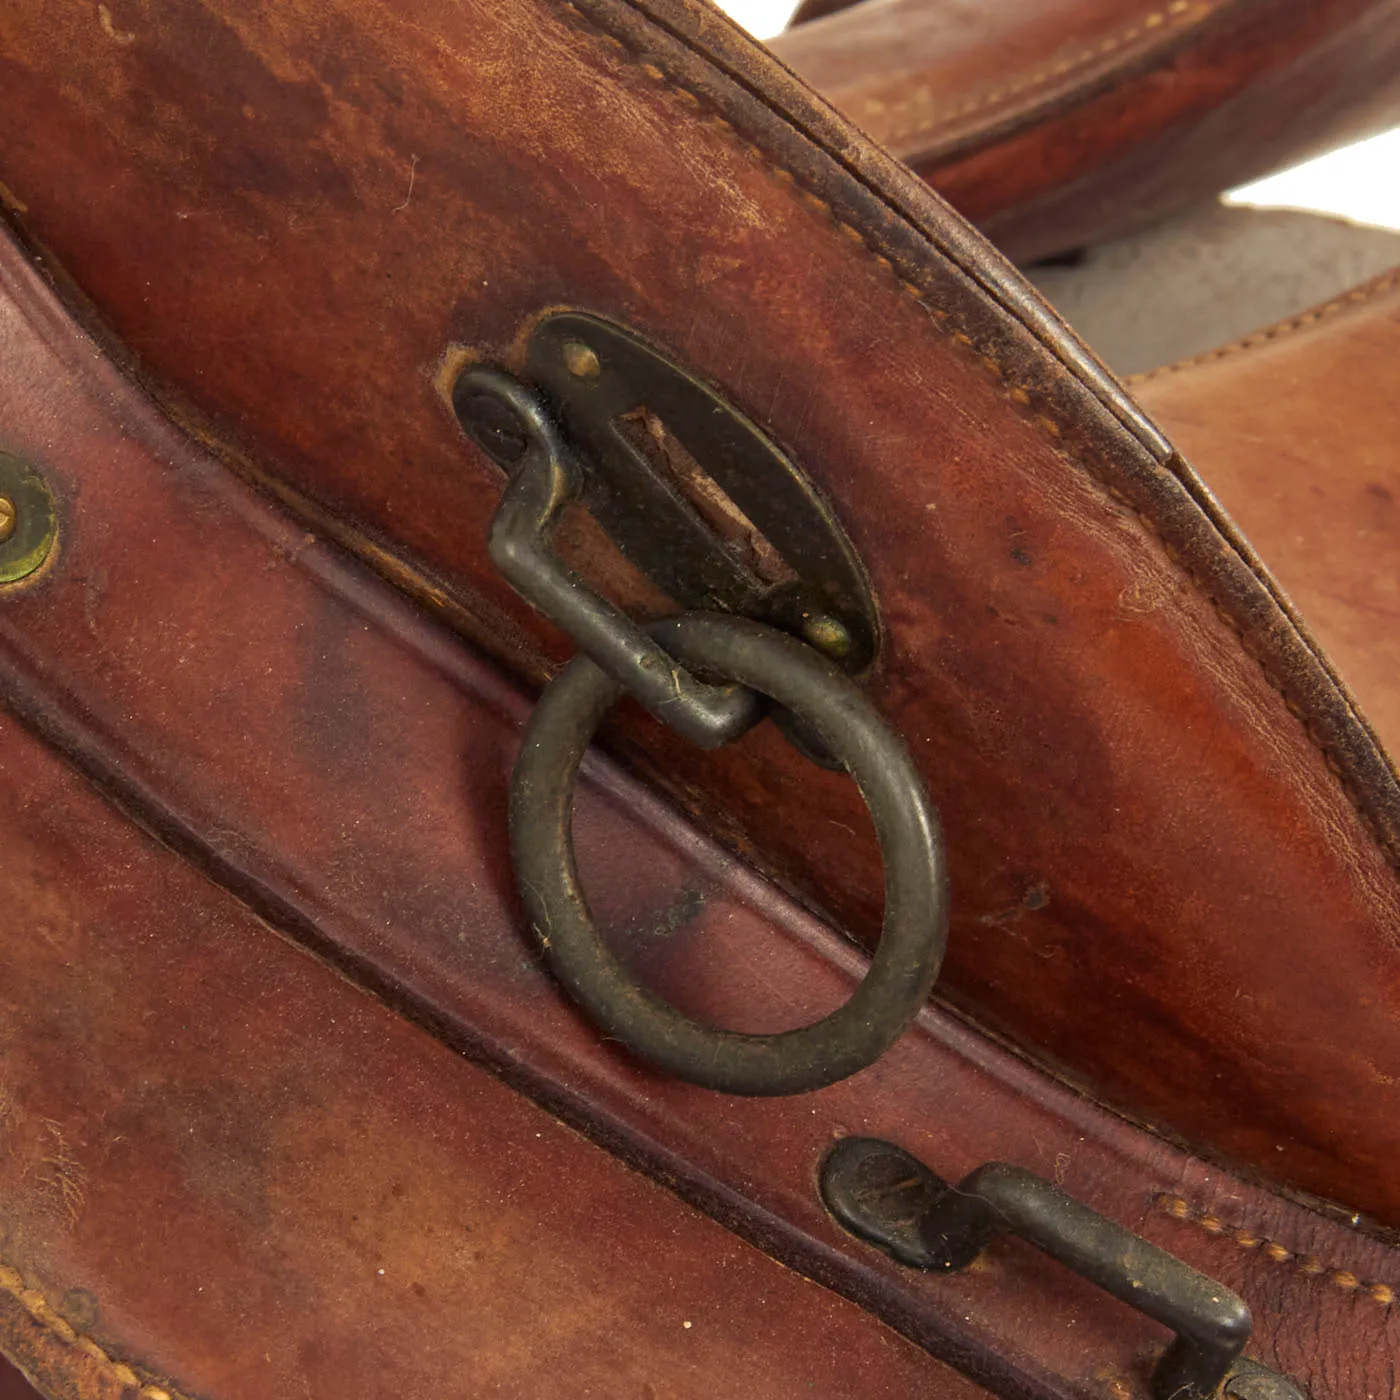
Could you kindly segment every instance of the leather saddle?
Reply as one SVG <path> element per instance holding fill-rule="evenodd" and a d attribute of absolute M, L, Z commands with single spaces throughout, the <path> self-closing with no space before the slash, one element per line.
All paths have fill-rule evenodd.
<path fill-rule="evenodd" d="M 777 46 L 883 139 L 870 107 L 943 89 L 986 126 L 888 154 L 716 11 L 693 0 L 122 2 L 68 11 L 16 0 L 0 18 L 0 499 L 0 1119 L 0 1346 L 49 1397 L 896 1395 L 1331 1400 L 1394 1394 L 1400 1211 L 1400 802 L 1394 612 L 1397 279 L 1390 276 L 1229 349 L 1123 386 L 920 172 L 1019 255 L 1064 250 L 1393 113 L 1396 6 L 1205 4 L 1125 18 L 1109 5 L 995 20 L 954 6 L 967 82 L 929 73 L 939 42 L 890 56 L 889 24 L 938 12 L 885 0 L 812 21 Z M 1071 22 L 1098 56 L 990 99 L 985 78 Z M 780 706 L 736 738 L 697 726 L 769 686 Z M 787 1034 L 838 1018 L 859 1050 Z M 839 37 L 875 23 L 869 54 Z"/>

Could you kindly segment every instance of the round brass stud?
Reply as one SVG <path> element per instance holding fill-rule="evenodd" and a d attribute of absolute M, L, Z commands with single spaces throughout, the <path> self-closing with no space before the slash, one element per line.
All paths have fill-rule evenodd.
<path fill-rule="evenodd" d="M 35 467 L 20 457 L 0 450 L 0 584 L 14 583 L 29 577 L 40 568 L 52 552 L 58 533 L 58 518 L 54 499 L 44 479 Z"/>
<path fill-rule="evenodd" d="M 568 341 L 561 348 L 567 371 L 575 377 L 587 379 L 596 378 L 601 372 L 601 365 L 598 355 L 590 346 L 579 341 Z"/>

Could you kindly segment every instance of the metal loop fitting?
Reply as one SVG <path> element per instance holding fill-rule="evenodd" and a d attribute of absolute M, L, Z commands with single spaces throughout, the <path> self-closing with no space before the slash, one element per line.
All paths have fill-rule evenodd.
<path fill-rule="evenodd" d="M 685 1080 L 713 1089 L 744 1095 L 789 1095 L 830 1085 L 869 1065 L 900 1036 L 927 999 L 942 959 L 947 933 L 947 880 L 939 823 L 906 746 L 849 678 L 810 647 L 768 626 L 721 615 L 691 614 L 654 625 L 650 633 L 676 661 L 767 695 L 810 725 L 856 780 L 872 814 L 885 865 L 886 910 L 881 940 L 864 979 L 845 1005 L 808 1027 L 765 1036 L 701 1026 L 639 985 L 599 935 L 580 886 L 571 831 L 574 786 L 583 754 L 608 708 L 622 693 L 622 685 L 587 657 L 577 658 L 547 687 L 526 732 L 513 779 L 510 816 L 511 842 L 517 878 L 532 923 L 559 981 L 604 1029 L 646 1060 Z"/>
<path fill-rule="evenodd" d="M 715 748 L 738 737 L 762 718 L 762 707 L 755 693 L 737 686 L 712 686 L 689 674 L 635 623 L 587 586 L 553 550 L 550 539 L 564 509 L 580 492 L 580 472 L 538 396 L 503 371 L 478 366 L 465 372 L 454 386 L 454 402 L 479 441 L 512 473 L 491 526 L 488 551 L 497 568 L 524 597 L 571 636 L 587 656 L 654 715 L 701 748 Z"/>
<path fill-rule="evenodd" d="M 956 1272 L 970 1265 L 997 1237 L 1015 1233 L 1109 1293 L 1174 1331 L 1175 1338 L 1153 1369 L 1152 1390 L 1156 1400 L 1218 1400 L 1224 1396 L 1255 1400 L 1307 1400 L 1293 1381 L 1241 1356 L 1253 1329 L 1248 1307 L 1234 1292 L 1133 1232 L 1078 1202 L 1054 1184 L 1020 1167 L 994 1162 L 978 1168 L 953 1187 L 903 1148 L 879 1139 L 846 1138 L 831 1150 L 821 1168 L 820 1189 L 828 1209 L 848 1231 L 884 1250 L 901 1263 L 935 1272 Z"/>

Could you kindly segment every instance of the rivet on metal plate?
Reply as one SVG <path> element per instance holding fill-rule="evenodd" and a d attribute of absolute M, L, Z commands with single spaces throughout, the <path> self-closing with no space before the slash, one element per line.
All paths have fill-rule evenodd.
<path fill-rule="evenodd" d="M 43 477 L 31 463 L 11 453 L 0 452 L 0 585 L 17 583 L 32 576 L 50 556 L 58 535 L 58 517 L 53 497 Z"/>

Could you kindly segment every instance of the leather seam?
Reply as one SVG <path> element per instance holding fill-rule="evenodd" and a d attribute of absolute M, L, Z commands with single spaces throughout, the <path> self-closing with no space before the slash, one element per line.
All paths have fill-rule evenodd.
<path fill-rule="evenodd" d="M 1172 0 L 1168 5 L 1147 15 L 1126 28 L 1022 78 L 986 91 L 956 106 L 932 111 L 918 121 L 891 129 L 882 138 L 887 142 L 896 142 L 927 133 L 1009 99 L 1021 98 L 1118 51 L 1155 30 L 1163 35 L 1207 19 L 1229 0 Z M 890 115 L 897 116 L 927 99 L 928 89 L 924 88 L 885 109 Z"/>
<path fill-rule="evenodd" d="M 0 1261 L 0 1289 L 14 1298 L 35 1322 L 60 1340 L 94 1360 L 124 1389 L 136 1391 L 137 1400 L 186 1400 L 180 1393 L 168 1387 L 144 1382 L 131 1366 L 115 1358 L 92 1338 L 79 1332 L 58 1313 L 39 1290 L 27 1287 L 19 1271 Z"/>
<path fill-rule="evenodd" d="M 1124 382 L 1135 385 L 1229 358 L 1260 348 L 1318 324 L 1349 308 L 1367 303 L 1400 285 L 1400 271 L 1392 270 L 1302 314 L 1282 320 L 1233 342 L 1156 368 L 1129 376 Z"/>
<path fill-rule="evenodd" d="M 1037 410 L 1027 389 L 1011 381 L 1004 367 L 992 356 L 982 353 L 966 333 L 948 327 L 949 312 L 928 302 L 921 287 L 901 276 L 894 264 L 859 228 L 845 220 L 832 204 L 805 186 L 804 179 L 745 136 L 705 94 L 696 91 L 568 0 L 560 4 L 589 31 L 647 76 L 699 112 L 709 112 L 709 121 L 725 133 L 781 183 L 793 187 L 797 195 L 886 270 L 946 337 L 973 353 L 987 372 L 1000 381 L 1002 395 L 1021 407 L 1028 407 L 1039 428 L 1051 439 L 1062 438 L 1063 429 L 1057 420 Z M 1233 636 L 1297 723 L 1310 747 L 1318 753 L 1365 832 L 1373 839 L 1393 874 L 1400 875 L 1400 855 L 1355 788 L 1342 763 L 1315 728 L 1283 679 L 1278 679 L 1250 639 L 1245 627 L 1216 596 L 1207 582 L 1164 536 L 1156 521 L 1126 495 L 1077 458 L 1059 448 L 1061 459 L 1081 473 L 1112 501 L 1132 514 L 1163 550 L 1164 555 L 1194 587 Z"/>
<path fill-rule="evenodd" d="M 1323 1263 L 1313 1255 L 1293 1250 L 1247 1227 L 1230 1225 L 1212 1212 L 1192 1205 L 1181 1197 L 1160 1194 L 1155 1201 L 1156 1209 L 1172 1218 L 1190 1223 L 1210 1235 L 1228 1240 L 1241 1248 L 1258 1252 L 1275 1264 L 1287 1265 L 1310 1282 L 1329 1284 L 1342 1291 L 1366 1298 L 1387 1309 L 1395 1305 L 1398 1289 L 1386 1283 L 1362 1281 L 1353 1271 Z"/>

